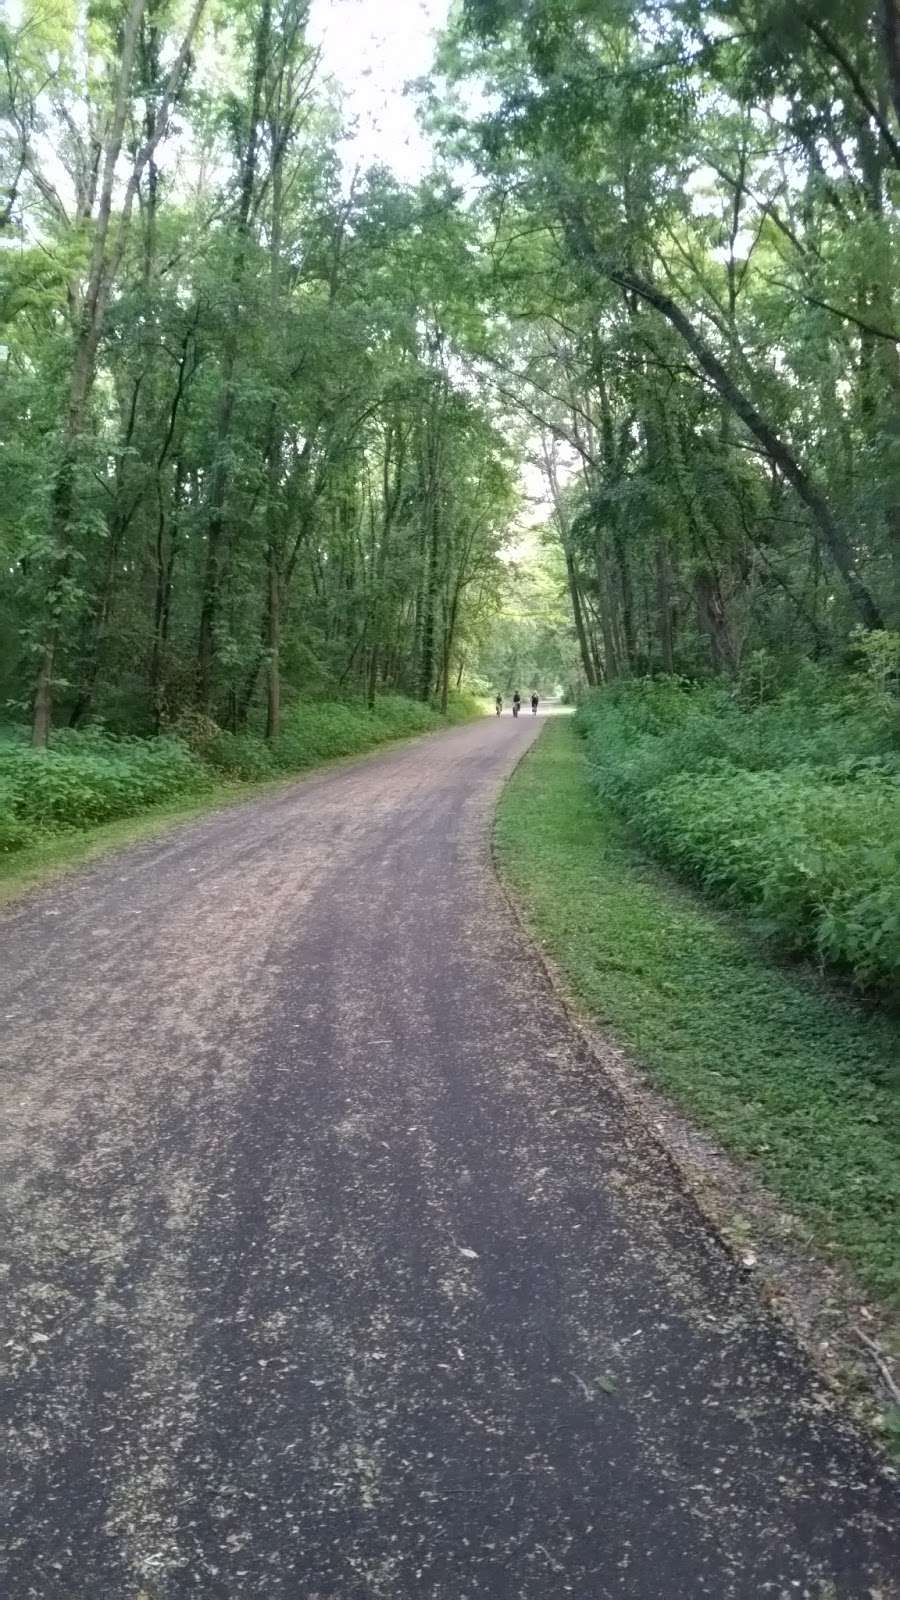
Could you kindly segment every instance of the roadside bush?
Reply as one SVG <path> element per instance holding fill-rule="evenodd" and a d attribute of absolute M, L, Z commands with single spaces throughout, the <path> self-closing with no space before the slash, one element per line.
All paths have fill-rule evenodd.
<path fill-rule="evenodd" d="M 241 781 L 262 781 L 277 775 L 277 767 L 270 748 L 262 738 L 248 733 L 235 734 L 224 730 L 218 730 L 204 742 L 203 759 L 219 773 Z"/>
<path fill-rule="evenodd" d="M 273 746 L 273 757 L 278 767 L 284 772 L 297 771 L 330 759 L 365 751 L 379 742 L 379 724 L 372 718 L 363 702 L 350 703 L 317 701 L 297 704 L 285 718 L 282 732 Z M 385 731 L 380 737 L 390 737 Z"/>
<path fill-rule="evenodd" d="M 386 696 L 376 699 L 372 714 L 383 738 L 410 736 L 429 731 L 441 725 L 443 720 L 428 704 L 397 695 Z"/>
<path fill-rule="evenodd" d="M 28 826 L 13 814 L 11 793 L 8 789 L 0 788 L 0 857 L 25 847 L 33 838 Z"/>
<path fill-rule="evenodd" d="M 451 718 L 445 719 L 430 706 L 399 696 L 383 696 L 371 712 L 364 702 L 313 701 L 298 703 L 286 714 L 280 738 L 270 747 L 257 733 L 227 733 L 206 717 L 187 715 L 176 731 L 159 738 L 116 737 L 99 728 L 58 731 L 48 750 L 35 750 L 18 737 L 0 740 L 0 856 L 10 854 L 33 842 L 39 834 L 83 828 L 135 814 L 157 804 L 211 789 L 221 777 L 253 782 L 303 770 L 333 758 L 360 753 L 394 739 L 426 732 L 479 713 L 481 708 L 470 696 L 455 697 Z"/>
<path fill-rule="evenodd" d="M 900 989 L 900 756 L 895 702 L 868 681 L 805 669 L 799 680 L 770 703 L 745 710 L 738 697 L 717 686 L 697 688 L 672 680 L 621 685 L 592 697 L 578 715 L 596 785 L 621 811 L 634 833 L 660 860 L 721 899 L 749 910 L 759 929 L 794 951 L 808 952 L 853 974 L 857 981 Z"/>
<path fill-rule="evenodd" d="M 285 718 L 283 731 L 275 747 L 275 758 L 285 771 L 298 770 L 323 761 L 368 750 L 391 740 L 423 733 L 446 725 L 445 719 L 427 704 L 397 695 L 378 696 L 371 712 L 363 699 L 351 702 L 317 701 L 297 704 Z"/>
<path fill-rule="evenodd" d="M 449 694 L 447 720 L 455 724 L 462 723 L 475 719 L 493 709 L 493 695 L 487 700 L 467 690 L 453 690 Z"/>
<path fill-rule="evenodd" d="M 36 828 L 53 830 L 82 827 L 126 816 L 157 803 L 208 787 L 212 780 L 208 768 L 181 743 L 171 738 L 115 740 L 102 734 L 82 736 L 71 735 L 49 750 L 36 750 L 26 746 L 7 746 L 0 750 L 0 779 L 13 819 Z"/>
<path fill-rule="evenodd" d="M 310 701 L 295 705 L 285 717 L 282 733 L 273 748 L 273 758 L 284 772 L 302 769 L 330 759 L 362 752 L 394 739 L 413 736 L 446 726 L 447 721 L 463 721 L 481 713 L 481 707 L 473 697 L 460 696 L 446 719 L 430 705 L 398 695 L 386 695 L 377 698 L 371 712 L 363 700 L 351 702 Z"/>

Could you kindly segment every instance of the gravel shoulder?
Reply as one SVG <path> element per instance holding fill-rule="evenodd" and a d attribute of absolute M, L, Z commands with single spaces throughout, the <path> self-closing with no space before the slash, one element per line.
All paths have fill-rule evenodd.
<path fill-rule="evenodd" d="M 0 1156 L 3 1197 L 2 1592 L 13 1600 L 423 1600 L 803 1596 L 889 1600 L 900 1561 L 896 1483 L 835 1409 L 796 1344 L 764 1308 L 567 1016 L 493 879 L 487 840 L 498 789 L 541 725 L 507 718 L 470 725 L 347 767 L 108 858 L 2 914 Z"/>

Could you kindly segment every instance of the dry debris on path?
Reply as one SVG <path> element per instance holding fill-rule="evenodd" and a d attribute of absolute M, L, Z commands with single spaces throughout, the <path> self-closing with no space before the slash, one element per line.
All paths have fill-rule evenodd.
<path fill-rule="evenodd" d="M 111 858 L 5 913 L 0 1156 L 4 1194 L 4 1506 L 0 1591 L 11 1600 L 525 1600 L 799 1596 L 889 1600 L 900 1561 L 896 1484 L 830 1406 L 813 1372 L 706 1227 L 569 1022 L 511 918 L 490 871 L 486 831 L 497 788 L 541 723 L 491 719 L 326 775 Z"/>

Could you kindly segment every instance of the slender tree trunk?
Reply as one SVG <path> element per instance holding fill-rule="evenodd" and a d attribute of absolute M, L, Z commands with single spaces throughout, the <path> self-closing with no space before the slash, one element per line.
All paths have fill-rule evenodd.
<path fill-rule="evenodd" d="M 377 639 L 371 648 L 367 672 L 366 698 L 368 708 L 371 712 L 375 708 L 380 660 L 380 645 Z"/>
<path fill-rule="evenodd" d="M 405 440 L 402 428 L 389 423 L 386 428 L 382 466 L 382 508 L 380 533 L 374 567 L 374 592 L 372 604 L 372 641 L 367 678 L 367 703 L 370 709 L 374 709 L 378 683 L 378 674 L 386 640 L 388 613 L 384 594 L 393 525 L 399 509 L 402 494 L 405 457 Z"/>
<path fill-rule="evenodd" d="M 281 568 L 283 560 L 279 496 L 282 449 L 274 415 L 270 425 L 267 453 L 267 479 L 266 512 L 267 530 L 263 622 L 260 658 L 254 665 L 246 697 L 246 713 L 252 703 L 263 657 L 266 663 L 266 739 L 270 742 L 276 740 L 280 732 L 280 663 L 281 607 L 284 580 Z"/>
<path fill-rule="evenodd" d="M 434 685 L 436 613 L 439 584 L 438 554 L 440 519 L 440 406 L 435 398 L 431 406 L 426 440 L 427 444 L 426 466 L 427 474 L 427 520 L 425 532 L 425 565 L 422 589 L 421 658 L 419 678 L 419 697 L 426 702 L 430 699 Z"/>
<path fill-rule="evenodd" d="M 280 581 L 276 551 L 270 541 L 268 558 L 267 650 L 268 654 L 267 680 L 266 740 L 272 742 L 279 736 L 280 727 Z"/>
<path fill-rule="evenodd" d="M 115 103 L 104 154 L 104 173 L 97 219 L 95 223 L 87 287 L 82 305 L 72 365 L 61 458 L 51 499 L 50 540 L 55 564 L 49 587 L 48 620 L 42 651 L 34 700 L 32 741 L 35 746 L 47 745 L 52 717 L 54 666 L 59 637 L 63 599 L 71 569 L 72 549 L 72 517 L 78 444 L 83 435 L 105 309 L 105 279 L 107 267 L 107 244 L 115 171 L 123 139 L 137 39 L 146 0 L 132 0 L 125 22 Z"/>
<path fill-rule="evenodd" d="M 38 747 L 47 746 L 52 718 L 52 692 L 54 661 L 58 637 L 58 627 L 53 624 L 48 632 L 44 646 L 34 695 L 32 727 L 32 743 Z"/>
<path fill-rule="evenodd" d="M 634 615 L 634 599 L 627 545 L 624 535 L 620 527 L 616 526 L 613 536 L 613 545 L 615 552 L 620 594 L 624 665 L 627 672 L 631 671 L 635 663 L 636 655 L 636 639 Z"/>
<path fill-rule="evenodd" d="M 663 672 L 674 675 L 674 623 L 671 576 L 671 562 L 667 540 L 659 539 L 656 545 L 655 557 L 656 579 L 656 608 L 657 630 Z"/>
<path fill-rule="evenodd" d="M 174 471 L 171 518 L 167 520 L 161 484 L 158 479 L 158 512 L 155 551 L 156 558 L 154 620 L 154 632 L 149 675 L 154 724 L 158 733 L 163 721 L 163 701 L 162 690 L 164 653 L 169 637 L 172 592 L 178 548 L 178 534 L 184 479 L 182 464 L 176 459 Z M 166 550 L 166 534 L 168 530 L 168 554 Z"/>
<path fill-rule="evenodd" d="M 615 679 L 620 675 L 621 665 L 615 635 L 614 623 L 612 618 L 606 568 L 598 540 L 596 556 L 596 572 L 598 588 L 598 609 L 600 620 L 604 659 L 604 675 L 607 680 Z"/>
<path fill-rule="evenodd" d="M 599 645 L 593 627 L 588 633 L 588 640 L 594 672 L 594 684 L 598 686 L 603 683 L 608 674 L 605 670 L 600 654 Z"/>
<path fill-rule="evenodd" d="M 446 716 L 449 706 L 449 684 L 451 657 L 456 634 L 461 590 L 461 586 L 458 582 L 455 586 L 445 630 L 443 645 L 441 702 L 441 711 Z"/>
<path fill-rule="evenodd" d="M 542 434 L 543 467 L 551 492 L 560 540 L 563 550 L 570 598 L 583 669 L 588 685 L 594 687 L 598 681 L 588 642 L 576 567 L 571 544 L 570 531 L 566 509 L 560 489 L 553 451 L 546 434 Z"/>
<path fill-rule="evenodd" d="M 442 714 L 446 715 L 448 711 L 449 699 L 450 651 L 446 635 L 442 644 L 442 654 L 440 680 L 441 684 L 440 707 Z"/>
<path fill-rule="evenodd" d="M 419 686 L 419 697 L 426 702 L 430 700 L 433 686 L 435 649 L 436 607 L 438 584 L 437 561 L 437 537 L 438 513 L 436 503 L 431 512 L 426 554 L 426 569 L 423 591 L 422 653 Z"/>
<path fill-rule="evenodd" d="M 590 651 L 585 622 L 583 605 L 574 560 L 570 549 L 564 545 L 564 552 L 568 584 L 576 633 L 584 674 L 589 687 L 595 687 L 597 682 L 596 674 Z"/>
<path fill-rule="evenodd" d="M 880 23 L 883 47 L 886 61 L 893 105 L 898 122 L 900 122 L 900 0 L 880 0 Z"/>

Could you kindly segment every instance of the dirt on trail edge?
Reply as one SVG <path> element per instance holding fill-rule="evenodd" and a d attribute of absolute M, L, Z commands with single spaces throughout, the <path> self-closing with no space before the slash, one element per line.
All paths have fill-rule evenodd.
<path fill-rule="evenodd" d="M 652 1082 L 645 1068 L 603 1030 L 572 989 L 563 970 L 536 927 L 526 898 L 511 885 L 491 832 L 491 857 L 498 885 L 512 917 L 528 942 L 553 993 L 606 1079 L 616 1088 L 624 1108 L 655 1143 L 671 1168 L 673 1178 L 723 1244 L 764 1305 L 785 1324 L 828 1385 L 837 1407 L 848 1412 L 867 1431 L 891 1472 L 900 1475 L 897 1458 L 887 1450 L 884 1434 L 885 1408 L 900 1406 L 900 1373 L 889 1349 L 900 1341 L 900 1324 L 888 1309 L 870 1297 L 846 1262 L 826 1259 L 810 1240 L 801 1220 L 744 1163 L 724 1150 Z M 519 764 L 531 755 L 523 750 Z"/>

